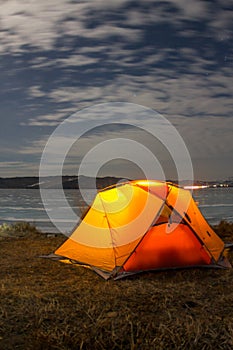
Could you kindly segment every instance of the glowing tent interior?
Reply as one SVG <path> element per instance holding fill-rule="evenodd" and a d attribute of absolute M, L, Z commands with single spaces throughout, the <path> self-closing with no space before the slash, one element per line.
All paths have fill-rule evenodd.
<path fill-rule="evenodd" d="M 92 269 L 106 279 L 112 278 L 116 279 L 139 272 L 150 270 L 188 267 L 197 266 L 232 267 L 224 254 L 224 243 L 208 224 L 200 212 L 189 191 L 170 183 L 156 181 L 140 180 L 118 184 L 100 191 L 95 198 L 84 217 L 68 239 L 55 251 L 54 257 L 62 261 L 83 265 Z"/>

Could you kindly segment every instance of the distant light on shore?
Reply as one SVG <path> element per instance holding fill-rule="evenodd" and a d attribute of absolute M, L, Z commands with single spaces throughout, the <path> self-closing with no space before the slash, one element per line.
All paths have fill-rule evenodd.
<path fill-rule="evenodd" d="M 210 186 L 206 185 L 188 185 L 190 186 L 185 186 L 182 188 L 187 189 L 193 190 L 196 189 L 200 189 L 207 188 Z"/>

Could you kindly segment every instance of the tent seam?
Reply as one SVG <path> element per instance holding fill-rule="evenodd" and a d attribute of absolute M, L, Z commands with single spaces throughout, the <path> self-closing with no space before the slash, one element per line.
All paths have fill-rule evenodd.
<path fill-rule="evenodd" d="M 108 226 L 110 233 L 112 245 L 112 247 L 114 254 L 115 268 L 116 266 L 116 260 L 115 247 L 113 238 L 112 231 L 110 224 L 109 219 L 107 215 L 107 211 L 106 210 L 102 199 L 100 193 L 99 194 L 99 198 L 100 196 L 101 203 L 103 207 L 104 211 Z"/>

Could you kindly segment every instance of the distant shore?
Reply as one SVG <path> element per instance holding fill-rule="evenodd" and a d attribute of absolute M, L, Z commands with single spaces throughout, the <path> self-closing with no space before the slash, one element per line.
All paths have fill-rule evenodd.
<path fill-rule="evenodd" d="M 0 189 L 39 189 L 41 184 L 45 188 L 51 189 L 55 189 L 60 187 L 61 181 L 60 177 L 56 176 L 42 178 L 42 179 L 36 176 L 30 177 L 24 176 L 26 177 L 10 177 L 4 178 L 0 177 Z M 79 189 L 80 183 L 81 183 L 82 188 L 93 188 L 93 185 L 100 189 L 109 186 L 113 185 L 117 183 L 123 179 L 119 177 L 110 176 L 100 177 L 95 178 L 84 176 L 71 176 L 67 175 L 62 177 L 62 187 L 65 189 Z M 192 182 L 189 180 L 185 180 L 178 183 L 180 184 L 178 185 L 185 186 L 193 185 L 197 187 L 220 188 L 229 187 L 233 187 L 233 180 L 215 181 L 203 181 L 199 180 Z M 177 183 L 177 180 L 172 180 L 168 179 L 167 181 L 170 182 Z"/>
<path fill-rule="evenodd" d="M 46 177 L 42 179 L 38 177 L 18 177 L 4 178 L 0 178 L 0 189 L 39 189 L 41 185 L 45 188 L 51 189 L 55 189 L 60 187 L 61 179 L 59 176 L 55 176 L 51 177 Z M 109 177 L 101 177 L 95 178 L 83 176 L 78 177 L 76 176 L 62 176 L 62 187 L 65 189 L 79 189 L 79 183 L 81 183 L 83 188 L 93 188 L 93 184 L 98 188 L 102 188 L 113 185 L 121 180 L 120 178 L 108 176 Z"/>

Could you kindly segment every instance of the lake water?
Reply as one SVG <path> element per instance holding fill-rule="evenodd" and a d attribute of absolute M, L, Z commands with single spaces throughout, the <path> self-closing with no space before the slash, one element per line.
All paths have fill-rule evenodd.
<path fill-rule="evenodd" d="M 13 223 L 21 221 L 27 221 L 33 223 L 44 232 L 58 232 L 58 230 L 51 222 L 43 206 L 39 190 L 17 189 L 0 189 L 0 224 L 5 223 Z M 199 208 L 207 220 L 211 224 L 218 224 L 222 219 L 233 222 L 233 188 L 208 188 L 193 191 L 193 195 L 198 204 Z M 70 219 L 66 213 L 70 209 L 63 204 L 57 190 L 50 190 L 51 211 L 55 210 L 58 216 L 58 220 L 62 225 L 64 232 L 70 232 L 77 223 L 75 218 Z M 75 213 L 80 214 L 86 205 L 86 204 L 78 190 L 66 190 L 65 192 L 67 200 Z M 85 189 L 85 193 L 90 201 L 94 193 Z"/>

